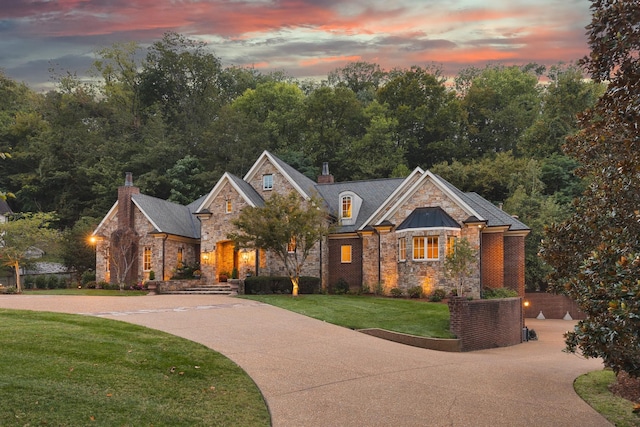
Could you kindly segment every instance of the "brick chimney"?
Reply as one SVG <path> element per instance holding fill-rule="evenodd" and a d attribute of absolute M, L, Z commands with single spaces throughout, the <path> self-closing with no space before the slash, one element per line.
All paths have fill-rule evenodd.
<path fill-rule="evenodd" d="M 329 173 L 329 169 L 328 162 L 323 162 L 322 170 L 322 174 L 318 177 L 317 182 L 320 184 L 327 184 L 334 183 L 334 179 L 333 175 Z"/>
<path fill-rule="evenodd" d="M 134 227 L 134 210 L 133 203 L 131 199 L 132 195 L 141 193 L 140 192 L 139 188 L 133 185 L 133 177 L 131 172 L 126 172 L 125 182 L 124 185 L 118 188 L 118 211 L 117 215 L 118 219 L 118 229 L 129 229 Z"/>

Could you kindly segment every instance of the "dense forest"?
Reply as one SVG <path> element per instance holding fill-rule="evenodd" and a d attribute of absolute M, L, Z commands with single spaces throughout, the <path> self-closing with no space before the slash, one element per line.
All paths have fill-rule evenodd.
<path fill-rule="evenodd" d="M 559 64 L 548 68 L 534 64 L 515 66 L 492 65 L 462 70 L 456 77 L 444 76 L 437 66 L 385 70 L 375 63 L 357 62 L 333 70 L 324 81 L 300 81 L 280 72 L 264 74 L 253 68 L 225 67 L 206 45 L 171 32 L 146 49 L 133 43 L 119 44 L 97 51 L 90 82 L 68 72 L 56 75 L 56 89 L 40 94 L 0 73 L 0 152 L 11 156 L 0 160 L 0 190 L 16 195 L 7 201 L 16 212 L 55 212 L 68 244 L 63 254 L 67 264 L 83 269 L 78 242 L 95 226 L 113 204 L 125 171 L 131 171 L 143 193 L 185 204 L 208 192 L 226 170 L 242 177 L 264 149 L 270 150 L 314 180 L 325 160 L 338 181 L 406 176 L 416 166 L 435 172 L 463 190 L 477 192 L 533 228 L 527 240 L 527 288 L 536 290 L 545 286 L 546 267 L 537 255 L 545 227 L 570 215 L 572 199 L 582 193 L 585 184 L 572 173 L 578 164 L 561 151 L 566 137 L 577 132 L 577 114 L 595 105 L 605 88 L 584 78 L 582 70 L 574 65 Z"/>

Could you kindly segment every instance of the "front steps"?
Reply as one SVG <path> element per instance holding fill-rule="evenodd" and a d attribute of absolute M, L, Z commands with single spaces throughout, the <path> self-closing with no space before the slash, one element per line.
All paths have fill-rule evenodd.
<path fill-rule="evenodd" d="M 200 294 L 223 295 L 237 295 L 238 286 L 234 284 L 222 282 L 212 285 L 200 285 L 186 288 L 178 290 L 171 290 L 163 291 L 162 294 Z"/>

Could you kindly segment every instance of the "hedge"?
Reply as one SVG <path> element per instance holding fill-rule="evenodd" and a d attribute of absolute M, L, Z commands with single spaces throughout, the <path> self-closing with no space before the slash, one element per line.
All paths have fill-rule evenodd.
<path fill-rule="evenodd" d="M 283 276 L 254 276 L 245 278 L 245 294 L 249 295 L 272 294 L 291 294 L 293 287 L 292 283 L 289 277 Z M 316 277 L 301 276 L 299 280 L 299 294 L 312 294 L 320 292 L 320 279 Z"/>

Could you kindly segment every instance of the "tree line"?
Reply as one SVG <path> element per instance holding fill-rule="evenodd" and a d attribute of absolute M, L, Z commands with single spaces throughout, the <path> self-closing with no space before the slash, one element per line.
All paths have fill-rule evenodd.
<path fill-rule="evenodd" d="M 262 73 L 252 68 L 225 66 L 206 44 L 173 32 L 145 49 L 134 43 L 117 44 L 97 51 L 89 81 L 68 72 L 56 74 L 56 89 L 40 94 L 0 73 L 0 152 L 11 155 L 0 162 L 0 190 L 16 194 L 8 203 L 19 212 L 56 212 L 58 228 L 66 231 L 69 243 L 67 263 L 78 263 L 77 241 L 101 219 L 115 201 L 116 188 L 123 183 L 124 171 L 131 171 L 143 193 L 185 204 L 208 192 L 226 170 L 242 177 L 264 149 L 271 151 L 314 180 L 326 161 L 337 181 L 406 176 L 416 166 L 432 170 L 465 191 L 475 191 L 521 219 L 533 229 L 527 241 L 527 286 L 533 290 L 544 286 L 547 269 L 538 256 L 544 226 L 565 218 L 572 210 L 570 201 L 582 192 L 585 182 L 573 174 L 577 161 L 564 155 L 561 148 L 566 137 L 578 131 L 577 114 L 595 105 L 605 86 L 585 79 L 582 70 L 573 64 L 545 67 L 534 64 L 519 66 L 488 65 L 484 68 L 467 68 L 452 78 L 445 76 L 437 66 L 384 70 L 376 63 L 354 62 L 331 71 L 323 81 L 300 81 L 281 72 Z"/>

